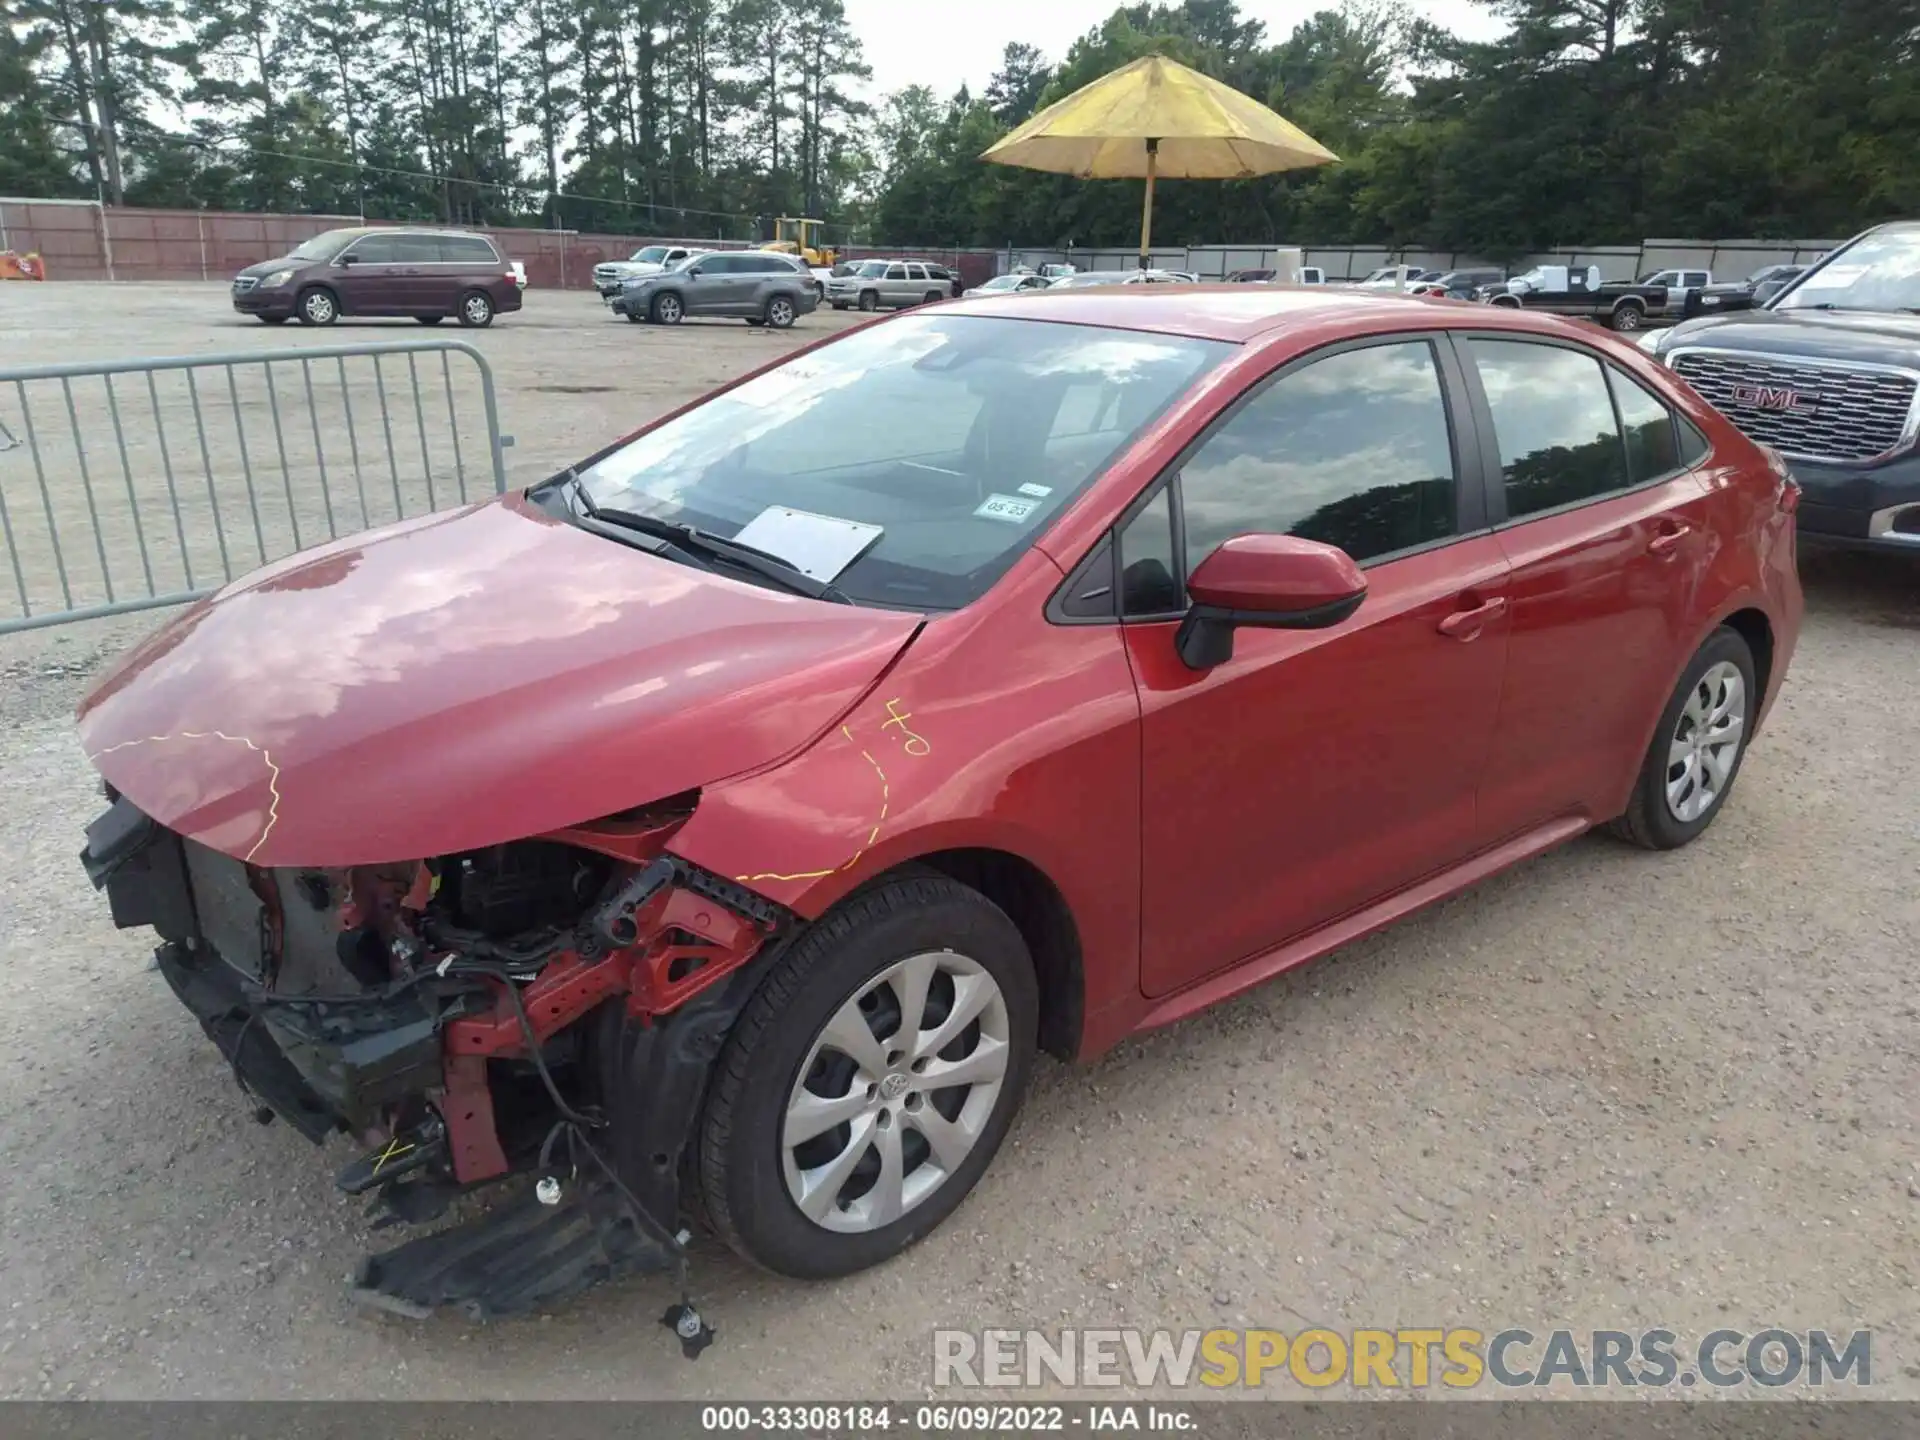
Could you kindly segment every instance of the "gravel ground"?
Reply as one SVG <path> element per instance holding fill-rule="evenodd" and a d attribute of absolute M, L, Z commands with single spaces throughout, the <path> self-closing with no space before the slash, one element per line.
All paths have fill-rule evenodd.
<path fill-rule="evenodd" d="M 1817 555 L 1806 563 L 1810 614 L 1789 685 L 1726 813 L 1700 844 L 1661 858 L 1589 837 L 1194 1020 L 1129 1044 L 1090 1069 L 1044 1065 L 1009 1143 L 978 1192 L 944 1229 L 890 1266 L 831 1286 L 805 1286 L 758 1275 L 710 1245 L 699 1256 L 699 1294 L 722 1339 L 698 1365 L 685 1364 L 656 1321 L 668 1296 L 656 1282 L 601 1289 L 548 1317 L 493 1325 L 371 1316 L 349 1305 L 345 1281 L 375 1236 L 329 1181 L 349 1151 L 254 1125 L 222 1062 L 148 967 L 141 938 L 114 931 L 74 860 L 97 795 L 69 719 L 92 674 L 152 620 L 138 617 L 0 639 L 0 972 L 12 981 L 0 1026 L 0 1396 L 392 1398 L 919 1395 L 929 1387 L 934 1327 L 1105 1325 L 1551 1328 L 1873 1328 L 1875 1394 L 1920 1399 L 1920 1009 L 1913 976 L 1920 935 L 1920 714 L 1906 688 L 1920 634 L 1920 567 Z M 843 322 L 829 313 L 780 338 L 719 322 L 669 332 L 610 323 L 587 296 L 540 294 L 477 340 L 497 369 L 517 480 L 531 479 L 763 356 Z M 313 333 L 236 326 L 217 287 L 8 287 L 9 359 L 46 360 L 314 343 Z M 366 325 L 327 338 L 412 338 L 414 327 Z"/>

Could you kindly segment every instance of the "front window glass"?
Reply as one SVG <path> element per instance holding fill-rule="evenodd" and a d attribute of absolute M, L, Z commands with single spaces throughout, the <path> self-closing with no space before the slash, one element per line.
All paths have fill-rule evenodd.
<path fill-rule="evenodd" d="M 857 332 L 739 385 L 623 445 L 581 472 L 596 505 L 632 510 L 730 537 L 771 506 L 882 527 L 876 543 L 837 577 L 838 587 L 856 601 L 920 609 L 954 609 L 976 599 L 1147 424 L 1235 347 L 1200 339 L 1010 319 L 928 314 Z"/>
<path fill-rule="evenodd" d="M 1896 231 L 1869 235 L 1836 253 L 1771 303 L 1774 310 L 1811 309 L 1892 312 L 1920 312 L 1920 231 Z"/>
<path fill-rule="evenodd" d="M 1189 570 L 1230 537 L 1254 533 L 1289 534 L 1335 545 L 1360 562 L 1447 538 L 1455 533 L 1455 473 L 1446 405 L 1431 344 L 1424 340 L 1371 346 L 1330 356 L 1283 376 L 1255 395 L 1214 432 L 1182 467 L 1180 482 Z"/>

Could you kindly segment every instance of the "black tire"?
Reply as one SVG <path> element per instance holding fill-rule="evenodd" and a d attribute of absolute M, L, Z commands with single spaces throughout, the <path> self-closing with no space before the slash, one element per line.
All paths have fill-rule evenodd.
<path fill-rule="evenodd" d="M 1496 297 L 1490 302 L 1494 307 L 1521 309 L 1521 301 L 1517 298 L 1509 295 Z"/>
<path fill-rule="evenodd" d="M 654 323 L 673 325 L 679 323 L 684 315 L 684 305 L 677 295 L 668 292 L 654 297 L 649 308 L 649 316 Z"/>
<path fill-rule="evenodd" d="M 261 315 L 256 317 L 264 324 L 276 326 L 285 324 L 292 317 L 286 316 L 275 316 Z"/>
<path fill-rule="evenodd" d="M 1641 330 L 1645 315 L 1644 307 L 1637 300 L 1627 299 L 1617 303 L 1610 316 L 1610 326 L 1615 332 L 1630 333 Z"/>
<path fill-rule="evenodd" d="M 836 301 L 832 303 L 832 308 L 836 311 L 846 311 L 849 307 L 849 303 L 842 301 Z"/>
<path fill-rule="evenodd" d="M 879 302 L 877 292 L 871 291 L 863 291 L 860 295 L 858 301 L 858 308 L 864 312 L 872 312 L 878 309 Z"/>
<path fill-rule="evenodd" d="M 942 875 L 905 873 L 854 895 L 812 926 L 774 966 L 742 1014 L 716 1067 L 701 1126 L 697 1179 L 705 1213 L 718 1236 L 751 1262 L 781 1275 L 813 1279 L 840 1277 L 885 1261 L 937 1227 L 963 1200 L 989 1165 L 1017 1111 L 1036 1049 L 1038 994 L 1031 958 L 1017 927 L 983 895 Z M 804 1216 L 787 1189 L 780 1148 L 786 1105 L 817 1037 L 835 1013 L 875 978 L 906 956 L 951 951 L 977 962 L 997 984 L 1008 1014 L 1008 1061 L 1001 1090 L 973 1148 L 936 1190 L 888 1226 L 856 1233 L 830 1231 Z"/>
<path fill-rule="evenodd" d="M 493 323 L 495 308 L 490 296 L 480 290 L 471 290 L 460 297 L 456 312 L 460 324 L 465 328 L 486 328 Z"/>
<path fill-rule="evenodd" d="M 339 316 L 338 297 L 326 286 L 311 286 L 300 293 L 296 300 L 295 315 L 301 324 L 309 326 L 328 326 L 334 324 Z"/>
<path fill-rule="evenodd" d="M 782 329 L 791 328 L 797 318 L 798 310 L 792 297 L 781 294 L 775 294 L 768 299 L 763 319 L 767 326 L 774 329 Z"/>
<path fill-rule="evenodd" d="M 431 326 L 440 324 L 445 317 L 440 315 L 422 315 L 415 317 L 417 322 L 423 325 Z"/>
<path fill-rule="evenodd" d="M 1648 850 L 1672 850 L 1688 844 L 1706 830 L 1724 808 L 1741 769 L 1761 697 L 1756 687 L 1754 660 L 1748 642 L 1733 629 L 1722 627 L 1714 632 L 1692 658 L 1661 715 L 1625 813 L 1610 824 L 1609 829 L 1619 838 Z M 1743 725 L 1732 765 L 1715 798 L 1704 812 L 1689 821 L 1677 817 L 1667 797 L 1671 755 L 1684 711 L 1708 672 L 1728 663 L 1737 669 L 1744 688 Z"/>
<path fill-rule="evenodd" d="M 938 303 L 945 298 L 939 291 L 929 291 L 923 296 L 922 304 L 933 304 Z"/>

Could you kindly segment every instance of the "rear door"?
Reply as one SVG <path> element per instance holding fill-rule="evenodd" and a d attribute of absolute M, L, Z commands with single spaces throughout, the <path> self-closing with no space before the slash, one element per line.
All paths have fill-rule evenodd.
<path fill-rule="evenodd" d="M 898 306 L 909 302 L 910 284 L 907 267 L 904 263 L 895 262 L 888 265 L 884 276 L 879 285 L 882 301 L 889 305 Z"/>
<path fill-rule="evenodd" d="M 1686 633 L 1693 592 L 1711 542 L 1709 492 L 1682 460 L 1681 421 L 1657 396 L 1577 342 L 1479 333 L 1457 342 L 1489 454 L 1489 510 L 1501 548 L 1511 565 L 1511 636 L 1493 754 L 1481 796 L 1483 818 L 1497 840 L 1566 815 L 1605 822 L 1622 806 L 1679 662 L 1675 647 Z"/>

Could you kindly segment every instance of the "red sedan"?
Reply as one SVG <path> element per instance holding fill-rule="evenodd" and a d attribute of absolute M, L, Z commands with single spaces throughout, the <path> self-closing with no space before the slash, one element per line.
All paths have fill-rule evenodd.
<path fill-rule="evenodd" d="M 941 1223 L 979 1179 L 1008 1130 L 1037 1051 L 1081 1059 L 1232 995 L 1600 824 L 1655 850 L 1686 845 L 1715 821 L 1789 667 L 1801 616 L 1789 475 L 1666 372 L 1604 336 L 1536 316 L 1350 292 L 1114 287 L 920 308 L 794 354 L 658 422 L 529 492 L 342 541 L 272 566 L 185 613 L 132 653 L 83 705 L 80 731 L 113 803 L 90 829 L 86 863 L 121 924 L 159 930 L 159 968 L 262 1104 L 314 1139 L 345 1130 L 366 1149 L 339 1181 L 418 1221 L 470 1185 L 519 1174 L 541 1182 L 493 1213 L 369 1260 L 362 1288 L 380 1303 L 524 1310 L 609 1273 L 682 1259 L 681 1214 L 699 1212 L 743 1255 L 787 1275 L 838 1276 L 885 1259 Z"/>

